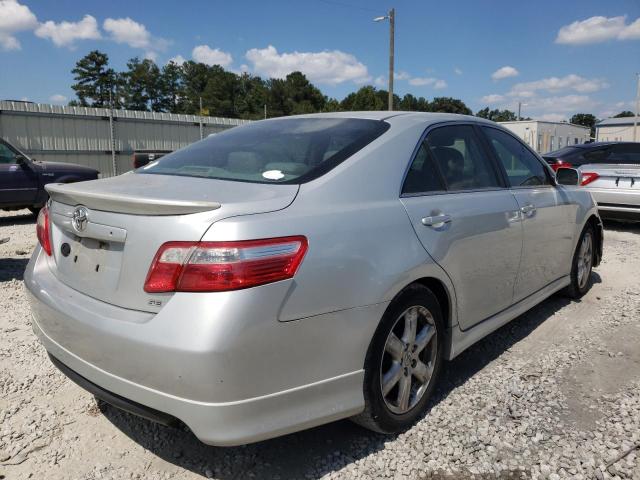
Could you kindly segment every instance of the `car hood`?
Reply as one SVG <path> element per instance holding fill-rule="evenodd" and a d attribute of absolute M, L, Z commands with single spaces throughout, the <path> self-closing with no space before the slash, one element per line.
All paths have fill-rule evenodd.
<path fill-rule="evenodd" d="M 34 161 L 35 165 L 43 171 L 47 172 L 64 173 L 79 173 L 83 172 L 90 173 L 98 173 L 97 170 L 86 166 L 68 163 L 60 162 L 38 161 Z"/>

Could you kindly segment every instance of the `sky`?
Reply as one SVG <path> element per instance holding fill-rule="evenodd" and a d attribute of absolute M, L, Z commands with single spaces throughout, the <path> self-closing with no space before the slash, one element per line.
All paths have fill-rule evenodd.
<path fill-rule="evenodd" d="M 327 95 L 340 99 L 367 83 L 387 89 L 389 30 L 388 21 L 374 22 L 372 18 L 386 14 L 393 6 L 396 10 L 395 67 L 395 93 L 427 97 L 448 96 L 462 99 L 474 112 L 483 107 L 517 110 L 520 101 L 523 116 L 560 122 L 579 112 L 593 113 L 602 119 L 624 110 L 635 110 L 637 75 L 640 70 L 640 0 L 534 0 L 527 2 L 508 0 L 393 0 L 318 0 L 226 1 L 164 0 L 146 1 L 0 0 L 0 99 L 26 99 L 34 102 L 65 104 L 74 97 L 72 68 L 77 60 L 95 48 L 108 54 L 112 68 L 123 70 L 132 56 L 152 58 L 159 64 L 192 59 L 266 77 L 282 77 L 296 69 L 302 72 Z"/>

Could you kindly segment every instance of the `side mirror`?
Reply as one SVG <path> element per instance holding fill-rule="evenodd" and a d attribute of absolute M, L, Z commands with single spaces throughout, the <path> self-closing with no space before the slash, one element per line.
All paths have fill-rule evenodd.
<path fill-rule="evenodd" d="M 28 163 L 27 159 L 22 155 L 18 154 L 14 156 L 16 164 L 20 165 L 24 165 Z"/>
<path fill-rule="evenodd" d="M 565 185 L 575 186 L 579 185 L 580 181 L 580 174 L 578 170 L 573 168 L 563 167 L 559 167 L 556 172 L 556 180 L 558 184 Z"/>

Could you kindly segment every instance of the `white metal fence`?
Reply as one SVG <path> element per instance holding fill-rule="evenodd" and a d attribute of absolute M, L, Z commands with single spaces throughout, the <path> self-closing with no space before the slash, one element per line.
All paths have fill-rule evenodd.
<path fill-rule="evenodd" d="M 76 107 L 9 101 L 0 101 L 0 136 L 38 160 L 67 162 L 89 166 L 98 169 L 104 177 L 124 173 L 132 168 L 132 155 L 135 150 L 176 150 L 210 134 L 242 124 L 245 120 L 190 115 L 83 107 Z"/>

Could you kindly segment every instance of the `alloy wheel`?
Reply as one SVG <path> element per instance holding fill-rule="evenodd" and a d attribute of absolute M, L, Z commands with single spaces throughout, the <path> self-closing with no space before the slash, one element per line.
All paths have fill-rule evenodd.
<path fill-rule="evenodd" d="M 428 309 L 421 305 L 417 305 L 408 308 L 397 318 L 387 338 L 380 368 L 380 384 L 384 401 L 389 410 L 396 414 L 405 414 L 415 407 L 427 390 L 432 378 L 437 356 L 437 335 L 436 324 L 432 315 Z"/>
<path fill-rule="evenodd" d="M 578 285 L 581 290 L 587 285 L 591 272 L 593 256 L 593 244 L 591 232 L 586 232 L 581 243 L 578 255 L 578 261 L 577 265 L 578 269 L 577 277 L 578 281 Z"/>

